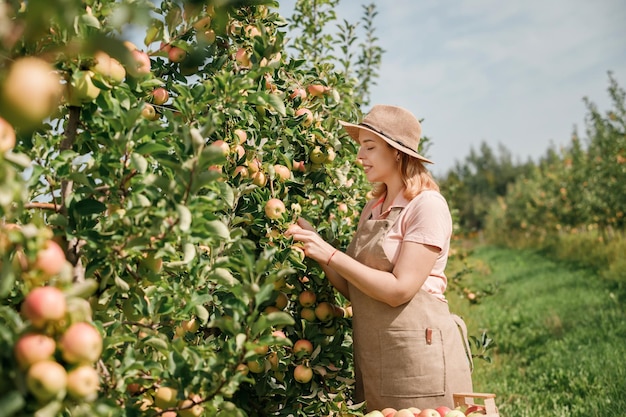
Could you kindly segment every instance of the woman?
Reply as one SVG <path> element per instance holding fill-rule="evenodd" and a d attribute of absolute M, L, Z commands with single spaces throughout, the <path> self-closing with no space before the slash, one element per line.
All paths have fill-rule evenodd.
<path fill-rule="evenodd" d="M 363 209 L 355 235 L 345 254 L 327 243 L 305 219 L 298 219 L 299 228 L 291 228 L 288 235 L 303 243 L 305 255 L 318 262 L 335 288 L 351 301 L 353 312 L 353 331 L 356 386 L 355 402 L 365 401 L 368 410 L 392 407 L 397 409 L 410 407 L 433 408 L 444 405 L 453 408 L 453 393 L 472 392 L 471 358 L 464 324 L 460 318 L 451 314 L 444 296 L 447 280 L 444 272 L 449 251 L 452 223 L 448 205 L 424 165 L 431 162 L 417 152 L 421 134 L 420 122 L 408 111 L 396 106 L 376 105 L 360 124 L 340 122 L 349 135 L 360 144 L 357 158 L 361 161 L 368 181 L 376 184 L 373 197 Z"/>

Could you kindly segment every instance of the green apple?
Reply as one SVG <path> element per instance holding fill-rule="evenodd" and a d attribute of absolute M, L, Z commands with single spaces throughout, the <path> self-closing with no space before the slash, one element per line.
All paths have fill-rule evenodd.
<path fill-rule="evenodd" d="M 41 402 L 47 402 L 56 397 L 67 389 L 67 373 L 64 367 L 55 361 L 51 360 L 38 361 L 30 367 L 26 376 L 26 383 L 28 390 L 32 393 L 35 398 Z"/>
<path fill-rule="evenodd" d="M 272 198 L 266 203 L 265 208 L 265 213 L 268 218 L 273 219 L 280 219 L 286 211 L 285 204 L 280 200 L 276 198 Z"/>
<path fill-rule="evenodd" d="M 325 162 L 326 162 L 327 156 L 326 152 L 319 146 L 316 146 L 310 153 L 310 159 L 313 164 L 321 164 Z"/>
<path fill-rule="evenodd" d="M 177 405 L 178 401 L 178 391 L 173 388 L 165 386 L 161 386 L 156 389 L 154 396 L 154 402 L 157 407 L 164 409 L 171 408 Z"/>
<path fill-rule="evenodd" d="M 67 100 L 69 105 L 79 107 L 94 100 L 99 95 L 101 90 L 93 83 L 92 78 L 94 76 L 94 72 L 90 70 L 78 71 L 72 75 L 72 79 L 68 87 L 68 95 Z"/>
<path fill-rule="evenodd" d="M 59 75 L 53 66 L 43 59 L 32 57 L 23 57 L 15 60 L 8 69 L 6 76 L 0 86 L 0 112 L 7 121 L 16 127 L 29 129 L 38 125 L 54 111 L 58 105 L 63 93 L 63 86 Z"/>

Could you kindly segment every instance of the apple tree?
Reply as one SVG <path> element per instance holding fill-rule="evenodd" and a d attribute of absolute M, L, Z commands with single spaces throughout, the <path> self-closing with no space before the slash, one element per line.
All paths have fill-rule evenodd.
<path fill-rule="evenodd" d="M 356 119 L 366 101 L 382 54 L 372 36 L 375 7 L 364 8 L 366 42 L 356 45 L 358 24 L 345 23 L 335 36 L 321 35 L 322 26 L 334 23 L 334 1 L 297 1 L 292 22 L 303 22 L 294 48 L 285 48 L 290 27 L 271 0 L 239 1 L 91 1 L 61 0 L 21 2 L 14 0 L 0 4 L 0 408 L 7 415 L 178 415 L 182 416 L 337 415 L 360 408 L 351 402 L 352 378 L 349 304 L 332 290 L 322 273 L 283 232 L 297 216 L 305 216 L 338 246 L 345 245 L 366 191 L 351 142 L 342 139 L 337 119 Z"/>

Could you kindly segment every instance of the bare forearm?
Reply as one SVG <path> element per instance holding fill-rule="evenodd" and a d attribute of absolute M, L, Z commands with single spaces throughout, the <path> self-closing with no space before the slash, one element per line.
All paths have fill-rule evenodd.
<path fill-rule="evenodd" d="M 333 257 L 329 265 L 323 265 L 324 270 L 330 269 L 333 275 L 337 276 L 345 284 L 346 292 L 348 287 L 348 282 L 366 295 L 377 300 L 393 306 L 402 304 L 407 301 L 403 295 L 402 288 L 393 273 L 371 268 L 357 261 L 345 253 L 337 252 Z M 337 286 L 336 287 L 339 291 L 343 293 Z"/>
<path fill-rule="evenodd" d="M 346 299 L 350 299 L 347 281 L 341 276 L 332 268 L 326 265 L 320 264 L 324 272 L 326 277 L 336 290 L 343 295 Z"/>

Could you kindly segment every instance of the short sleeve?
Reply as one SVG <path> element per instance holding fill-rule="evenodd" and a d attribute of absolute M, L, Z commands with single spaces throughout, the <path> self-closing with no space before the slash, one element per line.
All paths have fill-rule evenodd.
<path fill-rule="evenodd" d="M 452 231 L 452 220 L 448 204 L 442 195 L 436 191 L 429 190 L 421 193 L 417 196 L 407 205 L 405 214 L 401 224 L 403 239 L 406 242 L 412 242 L 434 246 L 442 250 L 447 250 Z"/>

